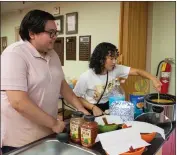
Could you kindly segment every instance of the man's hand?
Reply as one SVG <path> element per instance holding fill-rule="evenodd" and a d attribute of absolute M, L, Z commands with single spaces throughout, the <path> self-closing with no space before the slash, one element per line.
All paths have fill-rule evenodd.
<path fill-rule="evenodd" d="M 100 108 L 95 105 L 94 104 L 92 109 L 93 113 L 94 116 L 99 116 L 103 114 L 103 112 Z"/>
<path fill-rule="evenodd" d="M 62 121 L 58 119 L 54 125 L 52 127 L 52 131 L 56 133 L 59 133 L 63 131 L 65 127 L 65 123 Z"/>

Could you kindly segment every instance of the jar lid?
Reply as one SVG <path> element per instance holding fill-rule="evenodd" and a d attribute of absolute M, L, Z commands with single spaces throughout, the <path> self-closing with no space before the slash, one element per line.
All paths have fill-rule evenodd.
<path fill-rule="evenodd" d="M 72 116 L 73 117 L 81 117 L 85 114 L 83 112 L 79 111 L 73 111 Z"/>
<path fill-rule="evenodd" d="M 95 116 L 91 115 L 85 115 L 84 118 L 86 121 L 93 122 L 95 120 Z"/>

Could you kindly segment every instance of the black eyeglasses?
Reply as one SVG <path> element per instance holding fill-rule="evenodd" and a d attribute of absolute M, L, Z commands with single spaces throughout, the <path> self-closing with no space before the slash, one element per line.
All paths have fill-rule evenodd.
<path fill-rule="evenodd" d="M 49 30 L 51 31 L 43 31 L 49 34 L 50 38 L 53 38 L 58 36 L 59 35 L 59 31 Z"/>

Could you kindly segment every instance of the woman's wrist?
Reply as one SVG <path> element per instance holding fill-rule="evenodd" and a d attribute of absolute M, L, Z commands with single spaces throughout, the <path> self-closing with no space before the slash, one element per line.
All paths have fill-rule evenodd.
<path fill-rule="evenodd" d="M 91 115 L 90 114 L 84 107 L 77 109 L 77 111 L 80 111 L 87 115 Z"/>

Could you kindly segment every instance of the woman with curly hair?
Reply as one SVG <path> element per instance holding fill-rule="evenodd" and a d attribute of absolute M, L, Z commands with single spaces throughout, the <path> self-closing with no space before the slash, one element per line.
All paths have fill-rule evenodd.
<path fill-rule="evenodd" d="M 122 78 L 127 79 L 129 75 L 136 76 L 141 76 L 148 79 L 152 80 L 153 84 L 153 85 L 158 92 L 161 88 L 161 84 L 159 80 L 155 77 L 149 73 L 145 71 L 122 65 L 119 65 L 115 62 L 117 62 L 117 57 L 119 56 L 118 51 L 115 45 L 114 45 L 110 43 L 104 42 L 97 45 L 93 52 L 90 60 L 89 69 L 80 76 L 79 80 L 78 80 L 74 89 L 75 94 L 79 97 L 83 104 L 87 109 L 92 111 L 92 113 L 96 116 L 102 115 L 105 110 L 109 109 L 108 98 L 109 95 L 111 91 L 114 87 L 118 78 Z M 107 87 L 106 85 L 107 82 Z"/>

